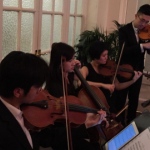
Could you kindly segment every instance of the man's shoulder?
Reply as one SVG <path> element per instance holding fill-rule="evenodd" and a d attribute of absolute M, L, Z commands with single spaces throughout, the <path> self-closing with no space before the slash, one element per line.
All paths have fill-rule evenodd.
<path fill-rule="evenodd" d="M 132 26 L 132 22 L 128 23 L 121 27 L 119 30 L 128 30 L 134 28 Z"/>

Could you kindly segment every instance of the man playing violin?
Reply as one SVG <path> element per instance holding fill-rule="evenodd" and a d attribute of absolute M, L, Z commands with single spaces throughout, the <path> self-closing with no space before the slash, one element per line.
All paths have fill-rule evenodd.
<path fill-rule="evenodd" d="M 135 15 L 135 19 L 131 22 L 127 24 L 119 29 L 119 42 L 120 50 L 122 49 L 123 43 L 125 43 L 121 59 L 120 64 L 128 64 L 132 66 L 134 70 L 138 71 L 137 70 L 142 72 L 144 68 L 144 56 L 146 51 L 149 52 L 150 48 L 150 42 L 146 43 L 141 43 L 140 38 L 139 40 L 138 32 L 148 25 L 148 24 L 150 20 L 150 5 L 148 4 L 146 4 L 141 6 Z M 131 122 L 136 116 L 136 112 L 138 104 L 140 90 L 142 82 L 142 77 L 140 77 L 136 82 L 127 88 L 123 90 L 118 92 L 117 95 L 118 102 L 117 105 L 118 109 L 120 109 L 124 107 L 127 97 L 128 95 L 128 107 L 127 120 L 127 124 Z M 120 79 L 118 78 L 120 82 L 123 82 L 121 78 Z M 122 119 L 125 120 L 125 118 Z"/>
<path fill-rule="evenodd" d="M 42 89 L 42 86 L 45 82 L 48 76 L 48 65 L 43 59 L 32 54 L 26 53 L 19 51 L 12 51 L 1 61 L 0 66 L 0 136 L 0 150 L 8 150 L 12 149 L 17 150 L 39 150 L 39 146 L 47 147 L 52 146 L 56 136 L 57 136 L 56 130 L 54 130 L 50 126 L 37 132 L 29 130 L 25 124 L 23 116 L 23 112 L 20 107 L 23 103 L 31 103 L 36 97 Z M 101 122 L 106 115 L 105 111 L 98 111 L 97 114 L 88 114 L 85 123 L 85 127 L 87 128 Z M 59 141 L 57 141 L 57 145 L 60 145 Z"/>

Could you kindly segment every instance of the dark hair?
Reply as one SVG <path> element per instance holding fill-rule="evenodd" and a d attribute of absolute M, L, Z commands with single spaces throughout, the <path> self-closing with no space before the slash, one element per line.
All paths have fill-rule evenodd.
<path fill-rule="evenodd" d="M 52 44 L 51 53 L 50 61 L 49 66 L 49 71 L 54 73 L 54 70 L 58 69 L 59 68 L 60 68 L 61 63 L 61 59 L 63 56 L 66 60 L 67 61 L 71 59 L 72 59 L 73 55 L 75 54 L 75 50 L 69 45 L 65 43 L 60 42 L 58 43 L 54 43 Z"/>
<path fill-rule="evenodd" d="M 150 5 L 149 4 L 145 4 L 143 5 L 139 8 L 139 9 L 137 13 L 140 14 L 144 14 L 150 16 Z"/>
<path fill-rule="evenodd" d="M 0 68 L 0 95 L 8 98 L 13 96 L 13 92 L 15 88 L 22 88 L 26 94 L 28 93 L 31 87 L 31 86 L 35 86 L 40 87 L 45 82 L 48 75 L 48 66 L 45 61 L 41 58 L 29 53 L 25 53 L 20 51 L 12 51 L 1 61 Z"/>
<path fill-rule="evenodd" d="M 74 56 L 75 52 L 75 50 L 69 45 L 65 43 L 61 42 L 57 43 L 54 43 L 52 44 L 51 53 L 50 61 L 49 66 L 49 77 L 46 83 L 46 88 L 50 93 L 51 88 L 50 90 L 52 84 L 50 83 L 56 81 L 60 81 L 60 83 L 62 79 L 61 68 L 61 58 L 63 57 L 68 61 Z"/>
<path fill-rule="evenodd" d="M 101 41 L 96 41 L 92 43 L 89 49 L 89 53 L 91 58 L 91 60 L 98 59 L 100 58 L 100 54 L 101 55 L 103 51 L 108 50 L 106 43 Z"/>

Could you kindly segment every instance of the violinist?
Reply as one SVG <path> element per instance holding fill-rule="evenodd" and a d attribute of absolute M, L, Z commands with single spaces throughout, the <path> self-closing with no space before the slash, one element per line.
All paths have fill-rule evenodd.
<path fill-rule="evenodd" d="M 8 150 L 12 149 L 17 150 L 39 150 L 40 146 L 45 147 L 52 147 L 55 142 L 57 142 L 57 145 L 61 145 L 61 141 L 54 141 L 57 135 L 62 133 L 57 133 L 57 130 L 50 126 L 46 128 L 37 131 L 29 130 L 24 117 L 24 113 L 21 108 L 21 104 L 29 103 L 33 102 L 38 95 L 40 93 L 48 75 L 48 65 L 43 59 L 32 54 L 26 53 L 19 51 L 12 51 L 1 61 L 0 68 L 0 124 L 1 128 L 0 129 L 0 150 Z M 100 120 L 105 117 L 105 113 L 101 111 L 96 115 L 89 113 L 87 118 L 85 121 L 85 125 L 87 128 L 102 121 Z M 93 149 L 88 145 L 91 150 Z M 63 136 L 61 137 L 63 141 Z M 31 113 L 33 112 L 28 112 Z M 76 143 L 79 144 L 81 143 Z M 62 149 L 63 150 L 63 146 Z"/>
<path fill-rule="evenodd" d="M 139 32 L 147 26 L 150 20 L 150 6 L 149 4 L 145 4 L 141 6 L 135 15 L 135 17 L 133 21 L 127 24 L 119 29 L 119 42 L 120 50 L 122 46 L 124 42 L 125 43 L 124 48 L 121 59 L 120 64 L 130 64 L 133 68 L 134 70 L 143 72 L 144 66 L 144 58 L 145 52 L 148 52 L 149 54 L 150 48 L 150 42 L 144 43 L 142 42 L 141 44 L 141 39 L 139 38 L 138 33 Z M 136 116 L 136 112 L 138 104 L 140 90 L 142 82 L 142 77 L 140 77 L 136 82 L 124 90 L 118 91 L 117 96 L 117 98 L 119 101 L 117 105 L 118 109 L 122 109 L 122 107 L 124 107 L 127 97 L 128 97 L 128 107 L 127 120 L 127 124 L 129 124 Z M 120 82 L 124 82 L 123 79 L 119 78 L 121 79 L 118 78 Z M 125 120 L 125 118 L 122 119 Z"/>
<path fill-rule="evenodd" d="M 104 70 L 100 70 L 102 65 L 103 66 L 107 63 L 108 57 L 108 51 L 106 43 L 101 41 L 96 41 L 92 43 L 89 49 L 90 59 L 91 57 L 91 62 L 87 64 L 88 65 L 82 67 L 81 72 L 83 76 L 87 81 L 90 85 L 93 85 L 101 89 L 101 90 L 104 94 L 107 100 L 110 107 L 110 112 L 116 112 L 116 109 L 112 100 L 110 97 L 110 96 L 114 91 L 115 90 L 120 90 L 125 88 L 131 85 L 138 80 L 141 75 L 141 72 L 134 72 L 135 74 L 133 78 L 129 81 L 122 83 L 121 83 L 116 79 L 113 85 L 112 82 L 112 77 L 108 76 L 105 76 L 100 73 Z M 118 101 L 120 100 L 118 99 L 117 99 Z"/>
<path fill-rule="evenodd" d="M 74 72 L 74 68 L 75 64 L 80 66 L 80 62 L 74 58 L 75 56 L 75 50 L 69 45 L 65 43 L 60 42 L 58 43 L 54 43 L 52 44 L 50 61 L 49 66 L 49 75 L 48 79 L 46 83 L 46 87 L 45 87 L 51 95 L 56 97 L 59 98 L 63 96 L 63 91 L 62 72 L 63 74 L 67 85 L 67 94 L 77 96 L 77 91 L 76 86 L 74 83 L 79 80 L 76 76 Z M 87 120 L 86 118 L 85 124 L 79 126 L 79 127 L 71 129 L 72 140 L 73 146 L 73 150 L 84 150 L 82 149 L 91 150 L 98 150 L 100 147 L 98 142 L 93 142 L 91 143 L 85 139 L 89 139 L 88 133 L 86 128 L 88 128 L 97 124 L 101 122 L 101 116 L 103 119 L 105 115 L 106 117 L 106 112 L 102 110 L 98 112 L 101 114 L 100 117 L 96 115 L 88 113 L 87 116 Z M 55 135 L 52 148 L 58 150 L 66 150 L 67 148 L 66 128 L 65 128 L 64 124 L 63 124 L 56 122 L 53 127 L 53 130 L 55 130 Z M 62 66 L 61 63 L 61 59 L 63 59 Z M 63 66 L 63 72 L 61 70 Z M 76 116 L 79 117 L 81 116 Z"/>
<path fill-rule="evenodd" d="M 39 136 L 41 132 L 40 131 L 37 138 L 35 138 L 34 134 L 29 132 L 27 128 L 24 123 L 23 114 L 22 116 L 23 112 L 20 109 L 20 105 L 24 103 L 30 103 L 34 99 L 41 89 L 42 85 L 46 79 L 48 72 L 48 67 L 45 61 L 32 54 L 25 53 L 20 51 L 12 51 L 1 61 L 0 68 L 0 125 L 1 126 L 0 131 L 0 149 L 7 150 L 13 149 L 16 150 L 38 150 L 40 145 L 40 140 L 38 143 L 37 140 L 41 137 Z"/>

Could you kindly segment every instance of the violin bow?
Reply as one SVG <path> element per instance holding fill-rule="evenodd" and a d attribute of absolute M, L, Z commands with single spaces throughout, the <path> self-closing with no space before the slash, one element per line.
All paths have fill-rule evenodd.
<path fill-rule="evenodd" d="M 69 110 L 67 102 L 67 94 L 68 96 L 67 88 L 66 77 L 65 79 L 66 74 L 64 74 L 63 61 L 66 61 L 64 57 L 61 57 L 61 69 L 62 77 L 63 91 L 64 102 L 65 116 L 66 120 L 65 118 L 66 122 L 66 128 L 67 138 L 67 142 L 68 150 L 73 150 L 72 142 L 71 131 L 70 123 L 69 119 L 68 115 L 69 117 Z"/>
<path fill-rule="evenodd" d="M 114 84 L 119 67 L 120 63 L 120 62 L 122 55 L 125 43 L 125 41 L 122 46 L 122 47 L 119 59 L 116 69 L 112 83 L 113 84 Z"/>

